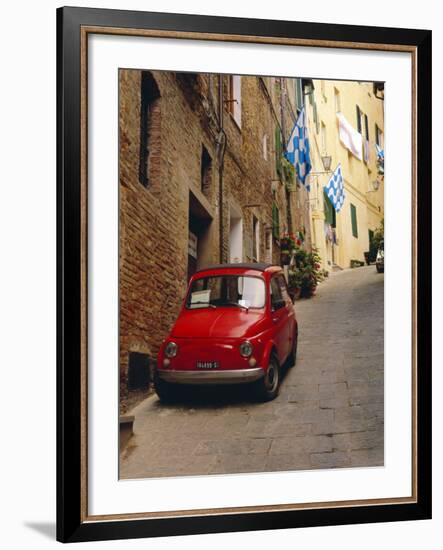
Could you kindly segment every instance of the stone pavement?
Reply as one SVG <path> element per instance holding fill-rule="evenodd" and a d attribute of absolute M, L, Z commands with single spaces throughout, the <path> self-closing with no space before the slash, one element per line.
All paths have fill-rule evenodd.
<path fill-rule="evenodd" d="M 383 399 L 384 375 L 383 274 L 377 274 L 374 265 L 334 273 L 320 286 L 314 299 L 296 301 L 296 310 L 299 323 L 299 341 L 297 365 L 285 373 L 279 396 L 273 402 L 257 403 L 247 387 L 237 386 L 220 388 L 188 389 L 179 403 L 163 406 L 154 394 L 130 412 L 135 415 L 134 435 L 120 457 L 120 478 L 131 478 L 309 469 L 366 466 L 382 466 L 384 458 L 384 404 Z"/>

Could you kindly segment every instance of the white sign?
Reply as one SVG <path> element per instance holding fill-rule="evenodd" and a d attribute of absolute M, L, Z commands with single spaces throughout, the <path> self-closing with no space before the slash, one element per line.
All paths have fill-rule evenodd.
<path fill-rule="evenodd" d="M 197 259 L 197 253 L 198 239 L 196 235 L 189 231 L 188 248 L 188 254 L 194 258 Z"/>

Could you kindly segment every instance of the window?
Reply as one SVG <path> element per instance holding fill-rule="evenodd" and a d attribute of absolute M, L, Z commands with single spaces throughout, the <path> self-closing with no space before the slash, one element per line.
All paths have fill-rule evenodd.
<path fill-rule="evenodd" d="M 141 78 L 140 128 L 139 176 L 140 183 L 146 187 L 150 184 L 155 176 L 159 177 L 160 169 L 160 145 L 161 141 L 160 128 L 160 95 L 158 87 L 151 73 L 144 71 Z"/>
<path fill-rule="evenodd" d="M 282 274 L 277 277 L 279 283 L 282 297 L 286 302 L 291 302 L 291 300 L 288 292 L 287 285 L 285 278 Z"/>
<path fill-rule="evenodd" d="M 129 351 L 129 356 L 127 377 L 127 386 L 129 390 L 134 390 L 148 387 L 150 379 L 150 359 L 149 355 L 142 353 Z"/>
<path fill-rule="evenodd" d="M 369 141 L 369 130 L 368 117 L 365 113 L 364 115 L 365 127 L 365 136 L 367 141 Z"/>
<path fill-rule="evenodd" d="M 357 125 L 357 129 L 360 134 L 362 134 L 362 113 L 359 106 L 357 105 L 356 104 L 356 109 Z"/>
<path fill-rule="evenodd" d="M 263 156 L 264 160 L 268 161 L 268 138 L 267 134 L 264 134 L 263 137 Z"/>
<path fill-rule="evenodd" d="M 340 93 L 337 88 L 334 88 L 334 97 L 335 109 L 336 113 L 341 112 L 341 102 Z"/>
<path fill-rule="evenodd" d="M 204 146 L 202 146 L 201 163 L 201 189 L 204 194 L 207 195 L 210 193 L 212 180 L 212 159 L 207 150 Z"/>
<path fill-rule="evenodd" d="M 222 275 L 218 276 L 210 276 L 197 279 L 193 282 L 186 300 L 186 307 L 191 309 L 226 307 L 263 308 L 265 304 L 265 285 L 263 280 L 257 277 L 228 275 Z"/>
<path fill-rule="evenodd" d="M 260 230 L 259 223 L 258 219 L 254 216 L 253 217 L 253 252 L 252 250 L 253 261 L 254 261 L 258 262 L 259 260 L 260 236 Z"/>
<path fill-rule="evenodd" d="M 336 211 L 333 205 L 328 197 L 326 193 L 326 191 L 325 190 L 323 195 L 324 203 L 324 207 L 325 223 L 331 225 L 332 227 L 336 227 Z"/>
<path fill-rule="evenodd" d="M 350 207 L 351 215 L 352 235 L 356 238 L 358 238 L 358 231 L 357 214 L 356 207 L 351 202 Z"/>
<path fill-rule="evenodd" d="M 276 310 L 284 306 L 285 304 L 282 294 L 281 287 L 278 280 L 278 277 L 273 277 L 271 280 L 271 304 L 272 310 Z"/>
<path fill-rule="evenodd" d="M 365 138 L 363 141 L 363 159 L 366 164 L 369 164 L 370 159 L 369 138 L 369 131 L 368 116 L 365 114 L 363 114 L 364 122 L 364 134 Z"/>
<path fill-rule="evenodd" d="M 303 87 L 302 83 L 302 79 L 298 78 L 296 79 L 295 80 L 295 102 L 296 108 L 298 112 L 301 111 L 304 105 Z"/>
<path fill-rule="evenodd" d="M 377 124 L 375 124 L 375 140 L 377 145 L 381 148 L 383 148 L 383 133 L 381 129 L 379 128 Z"/>
<path fill-rule="evenodd" d="M 231 75 L 229 78 L 229 99 L 228 101 L 229 111 L 237 124 L 241 129 L 241 76 L 235 75 Z"/>

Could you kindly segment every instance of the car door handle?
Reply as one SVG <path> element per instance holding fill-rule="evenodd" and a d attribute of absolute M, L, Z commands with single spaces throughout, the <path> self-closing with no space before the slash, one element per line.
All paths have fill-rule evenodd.
<path fill-rule="evenodd" d="M 278 322 L 279 321 L 279 317 L 273 317 L 272 320 L 274 323 Z"/>

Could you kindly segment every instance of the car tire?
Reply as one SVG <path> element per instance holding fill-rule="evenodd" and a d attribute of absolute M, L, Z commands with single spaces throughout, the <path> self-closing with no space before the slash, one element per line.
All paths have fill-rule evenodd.
<path fill-rule="evenodd" d="M 264 375 L 256 384 L 257 395 L 259 400 L 264 402 L 272 400 L 276 398 L 279 392 L 281 379 L 280 374 L 281 372 L 279 362 L 276 356 L 273 354 L 270 358 L 268 367 Z"/>
<path fill-rule="evenodd" d="M 381 273 L 384 272 L 384 268 L 381 268 L 381 267 L 377 265 L 376 267 L 377 273 Z"/>
<path fill-rule="evenodd" d="M 288 368 L 295 366 L 296 362 L 297 355 L 298 337 L 298 328 L 295 330 L 293 343 L 292 345 L 292 349 L 288 357 L 287 364 Z"/>
<path fill-rule="evenodd" d="M 166 382 L 159 377 L 157 373 L 154 376 L 154 387 L 155 391 L 161 402 L 166 403 L 173 403 L 177 398 L 178 394 L 176 386 L 170 383 Z"/>

